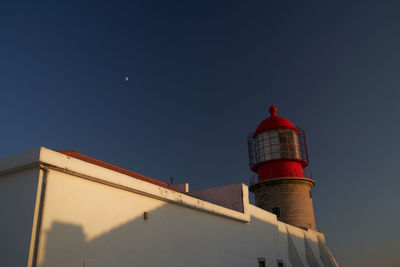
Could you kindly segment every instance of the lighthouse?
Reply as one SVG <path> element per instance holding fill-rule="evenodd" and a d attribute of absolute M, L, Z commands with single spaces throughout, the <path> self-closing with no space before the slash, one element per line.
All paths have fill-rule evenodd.
<path fill-rule="evenodd" d="M 261 122 L 253 133 L 249 135 L 248 139 L 250 166 L 251 170 L 257 173 L 257 179 L 253 179 L 250 183 L 250 191 L 254 193 L 256 206 L 275 214 L 280 221 L 305 229 L 316 229 L 313 207 L 311 190 L 315 184 L 311 174 L 305 169 L 309 164 L 308 155 L 304 131 L 285 118 L 277 116 L 277 109 L 274 105 L 269 108 L 270 116 Z"/>

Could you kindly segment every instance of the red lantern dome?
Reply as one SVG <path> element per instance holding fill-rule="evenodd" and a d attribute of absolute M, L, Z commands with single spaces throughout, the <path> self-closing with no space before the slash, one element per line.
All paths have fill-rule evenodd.
<path fill-rule="evenodd" d="M 299 132 L 297 128 L 294 126 L 292 122 L 287 119 L 282 117 L 276 116 L 277 110 L 276 106 L 271 106 L 269 109 L 271 116 L 260 123 L 255 132 L 254 135 L 255 136 L 260 133 L 265 131 L 277 129 L 290 129 Z"/>
<path fill-rule="evenodd" d="M 252 170 L 258 173 L 259 181 L 270 179 L 286 177 L 304 177 L 303 170 L 308 164 L 308 157 L 305 142 L 304 131 L 294 126 L 294 124 L 287 119 L 276 115 L 277 109 L 274 105 L 269 108 L 271 116 L 261 122 L 254 133 L 249 136 L 248 140 L 249 144 L 250 164 Z"/>

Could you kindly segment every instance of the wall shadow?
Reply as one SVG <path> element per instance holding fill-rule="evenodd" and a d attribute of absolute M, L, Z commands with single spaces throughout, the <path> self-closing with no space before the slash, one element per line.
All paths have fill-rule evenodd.
<path fill-rule="evenodd" d="M 178 206 L 168 205 L 149 211 L 149 219 L 145 220 L 143 216 L 136 218 L 109 231 L 102 234 L 94 239 L 88 240 L 87 236 L 81 226 L 58 221 L 52 223 L 51 228 L 42 236 L 45 240 L 45 245 L 41 253 L 43 262 L 37 266 L 43 267 L 82 266 L 86 267 L 133 266 L 145 267 L 156 266 L 180 267 L 189 266 L 246 266 L 246 259 L 238 260 L 233 255 L 242 255 L 246 245 L 246 237 L 248 230 L 246 224 L 229 219 Z M 175 209 L 181 209 L 184 214 L 179 214 Z M 186 213 L 188 210 L 196 215 Z M 202 219 L 198 220 L 199 215 Z"/>
<path fill-rule="evenodd" d="M 110 230 L 89 241 L 82 226 L 61 222 L 53 222 L 50 229 L 43 236 L 46 243 L 41 253 L 43 261 L 38 267 L 68 267 L 72 266 L 87 267 L 129 267 L 133 266 L 144 267 L 174 267 L 213 266 L 217 267 L 230 266 L 257 266 L 257 258 L 265 256 L 267 266 L 276 266 L 277 260 L 284 260 L 286 266 L 325 266 L 316 258 L 320 257 L 318 243 L 306 238 L 285 233 L 279 230 L 276 224 L 253 217 L 250 224 L 243 223 L 183 207 L 167 204 L 156 209 L 149 211 L 149 218 L 139 217 Z"/>

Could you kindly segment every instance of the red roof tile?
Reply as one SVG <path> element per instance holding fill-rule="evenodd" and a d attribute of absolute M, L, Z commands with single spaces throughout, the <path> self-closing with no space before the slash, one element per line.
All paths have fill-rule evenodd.
<path fill-rule="evenodd" d="M 166 183 L 153 179 L 137 173 L 124 169 L 108 163 L 83 155 L 73 150 L 66 151 L 60 150 L 56 152 L 58 152 L 71 157 L 102 167 L 121 173 L 144 181 L 176 191 L 180 192 L 179 191 L 173 188 L 169 187 L 170 186 Z"/>

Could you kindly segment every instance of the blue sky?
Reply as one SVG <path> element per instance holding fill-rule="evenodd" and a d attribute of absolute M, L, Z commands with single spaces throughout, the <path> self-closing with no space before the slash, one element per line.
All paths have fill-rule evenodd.
<path fill-rule="evenodd" d="M 88 155 L 166 182 L 173 176 L 176 183 L 190 181 L 192 190 L 242 182 L 247 183 L 253 173 L 249 170 L 246 138 L 268 114 L 268 108 L 273 102 L 278 108 L 278 113 L 306 131 L 310 157 L 310 168 L 317 183 L 313 195 L 318 228 L 326 234 L 328 244 L 342 266 L 399 266 L 400 229 L 398 165 L 400 161 L 398 137 L 400 133 L 399 119 L 400 55 L 400 3 L 396 1 L 330 1 L 301 3 L 297 1 L 115 1 L 11 1 L 2 3 L 0 12 L 0 117 L 2 121 L 0 157 L 41 146 L 63 150 L 73 149 Z"/>

